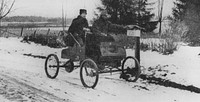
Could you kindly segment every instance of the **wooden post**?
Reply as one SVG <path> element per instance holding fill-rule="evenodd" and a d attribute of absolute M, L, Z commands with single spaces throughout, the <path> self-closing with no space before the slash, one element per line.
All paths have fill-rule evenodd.
<path fill-rule="evenodd" d="M 35 29 L 33 36 L 35 40 L 36 38 L 36 30 Z"/>
<path fill-rule="evenodd" d="M 48 29 L 47 33 L 47 37 L 49 35 L 50 29 Z"/>
<path fill-rule="evenodd" d="M 0 37 L 2 36 L 2 26 L 1 28 L 2 24 L 1 23 L 2 23 L 0 18 Z M 1 17 L 1 13 L 0 15 Z"/>
<path fill-rule="evenodd" d="M 136 38 L 136 45 L 135 52 L 135 56 L 140 64 L 140 37 L 136 37 L 135 40 Z"/>
<path fill-rule="evenodd" d="M 23 35 L 23 30 L 24 28 L 22 26 L 20 37 L 24 36 Z"/>
<path fill-rule="evenodd" d="M 50 32 L 50 29 L 48 29 L 46 37 L 47 46 L 49 42 L 48 38 L 50 37 L 48 37 Z"/>
<path fill-rule="evenodd" d="M 135 29 L 137 30 L 128 30 L 127 32 L 127 36 L 130 36 L 135 37 L 136 42 L 135 47 L 135 57 L 138 61 L 140 64 L 140 42 L 141 30 Z"/>
<path fill-rule="evenodd" d="M 159 34 L 161 39 L 162 27 L 162 18 L 163 8 L 164 0 L 162 0 L 160 6 L 159 4 L 160 8 L 159 7 L 160 11 L 159 14 L 160 12 L 159 17 L 159 23 L 160 21 L 159 30 Z"/>

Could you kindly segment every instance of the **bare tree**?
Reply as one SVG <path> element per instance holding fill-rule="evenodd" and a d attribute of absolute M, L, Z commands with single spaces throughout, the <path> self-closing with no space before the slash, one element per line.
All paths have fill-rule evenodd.
<path fill-rule="evenodd" d="M 8 1 L 6 0 L 1 0 L 0 3 L 1 3 L 0 6 L 0 20 L 5 17 L 10 13 L 12 8 L 13 8 L 15 1 L 16 0 L 12 0 L 14 1 L 9 5 Z"/>
<path fill-rule="evenodd" d="M 1 20 L 8 15 L 11 11 L 15 3 L 15 0 L 12 1 L 12 3 L 10 3 L 6 0 L 0 0 L 0 37 L 2 33 L 1 26 Z"/>

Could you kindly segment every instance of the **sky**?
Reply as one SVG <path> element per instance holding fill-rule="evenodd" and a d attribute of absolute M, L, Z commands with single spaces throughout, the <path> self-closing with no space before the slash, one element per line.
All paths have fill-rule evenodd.
<path fill-rule="evenodd" d="M 62 17 L 62 7 L 63 7 L 66 14 L 67 18 L 72 18 L 76 17 L 79 13 L 79 9 L 85 8 L 88 12 L 87 18 L 91 20 L 94 16 L 94 11 L 97 9 L 95 8 L 101 5 L 101 4 L 100 0 L 16 0 L 16 2 L 14 6 L 14 11 L 9 14 L 9 16 L 35 16 L 54 17 Z M 172 10 L 170 9 L 174 6 L 173 4 L 173 0 L 163 0 L 165 1 L 164 4 L 163 15 L 166 16 L 170 14 Z M 157 6 L 156 4 L 154 5 L 155 9 L 152 11 L 155 13 L 157 13 Z M 149 0 L 149 2 L 155 2 L 159 0 L 157 0 Z M 12 0 L 7 0 L 10 1 Z"/>

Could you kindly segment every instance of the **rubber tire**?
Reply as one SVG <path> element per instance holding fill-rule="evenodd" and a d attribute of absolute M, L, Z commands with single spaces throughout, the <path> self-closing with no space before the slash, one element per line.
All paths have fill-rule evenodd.
<path fill-rule="evenodd" d="M 48 57 L 46 58 L 45 65 L 45 72 L 48 78 L 55 79 L 57 77 L 59 70 L 59 60 L 57 56 L 58 55 L 52 54 L 48 55 Z M 52 76 L 49 74 L 47 69 L 49 68 L 47 66 L 49 58 L 53 56 L 56 60 L 57 65 L 56 69 L 56 72 L 54 76 Z"/>
<path fill-rule="evenodd" d="M 122 64 L 122 74 L 125 74 L 125 71 L 124 66 L 125 62 L 129 59 L 134 59 L 137 67 L 138 69 L 134 80 L 129 80 L 127 79 L 126 81 L 136 82 L 138 79 L 140 75 L 141 71 L 139 62 L 135 57 L 129 56 L 125 58 Z"/>
<path fill-rule="evenodd" d="M 96 86 L 98 82 L 99 76 L 97 64 L 91 59 L 86 59 L 81 62 L 80 73 L 80 78 L 82 83 L 84 87 L 89 88 L 93 88 L 93 90 Z M 82 73 L 84 69 L 83 66 L 87 61 L 88 63 L 88 61 L 92 63 L 94 63 L 92 64 L 96 67 L 94 68 L 96 71 L 97 72 L 95 77 L 96 77 L 94 84 L 92 86 L 88 86 L 85 82 L 83 78 L 83 73 Z"/>

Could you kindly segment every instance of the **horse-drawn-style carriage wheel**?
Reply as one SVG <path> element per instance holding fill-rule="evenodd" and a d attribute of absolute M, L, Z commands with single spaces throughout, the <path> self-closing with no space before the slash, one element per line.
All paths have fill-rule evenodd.
<path fill-rule="evenodd" d="M 91 59 L 86 59 L 82 61 L 81 64 L 80 69 L 81 67 L 80 72 L 80 78 L 82 83 L 84 87 L 90 88 L 94 88 L 97 84 L 99 76 L 98 72 L 98 68 L 95 62 Z"/>
<path fill-rule="evenodd" d="M 140 65 L 138 61 L 135 57 L 130 56 L 128 57 L 123 61 L 122 66 L 122 73 L 120 77 L 126 80 L 127 81 L 133 82 L 137 81 L 137 80 L 139 77 L 141 72 Z"/>
<path fill-rule="evenodd" d="M 47 77 L 51 78 L 52 79 L 56 78 L 58 74 L 59 70 L 59 60 L 57 56 L 58 55 L 52 54 L 48 55 L 48 57 L 46 58 L 45 65 L 45 70 Z"/>

